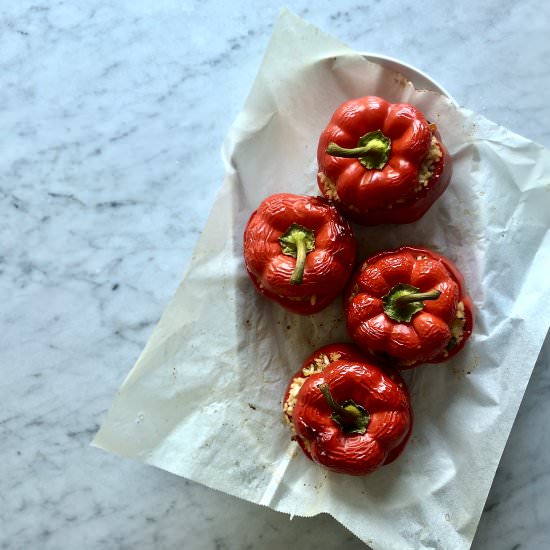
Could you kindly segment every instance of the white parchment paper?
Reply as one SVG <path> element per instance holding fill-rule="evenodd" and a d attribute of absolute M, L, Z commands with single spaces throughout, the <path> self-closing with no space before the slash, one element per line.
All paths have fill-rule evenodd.
<path fill-rule="evenodd" d="M 435 548 L 461 550 L 469 547 L 510 429 L 550 322 L 550 251 L 548 233 L 550 205 L 550 152 L 466 109 L 459 109 L 434 92 L 417 91 L 400 76 L 368 61 L 337 41 L 288 12 L 281 13 L 252 91 L 224 143 L 225 179 L 191 261 L 188 272 L 138 360 L 119 391 L 94 444 L 119 455 L 134 458 L 230 494 L 294 515 L 311 516 L 326 511 L 376 550 Z M 422 366 L 407 374 L 415 413 L 414 433 L 401 459 L 367 477 L 355 478 L 329 473 L 307 460 L 298 450 L 282 420 L 281 399 L 289 378 L 309 353 L 324 344 L 347 339 L 339 300 L 317 315 L 302 317 L 288 313 L 256 293 L 246 274 L 242 258 L 242 232 L 249 215 L 266 196 L 281 191 L 316 194 L 316 147 L 319 136 L 335 108 L 343 101 L 364 95 L 379 95 L 391 100 L 415 103 L 437 125 L 453 157 L 454 175 L 450 188 L 420 221 L 412 225 L 357 228 L 360 256 L 404 244 L 428 246 L 450 257 L 462 271 L 476 308 L 475 332 L 463 351 L 447 364 Z"/>

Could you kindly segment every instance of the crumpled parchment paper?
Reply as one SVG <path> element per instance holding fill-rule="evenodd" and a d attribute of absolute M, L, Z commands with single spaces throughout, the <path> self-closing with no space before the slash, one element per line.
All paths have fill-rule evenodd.
<path fill-rule="evenodd" d="M 132 457 L 216 489 L 293 515 L 308 516 L 328 512 L 375 550 L 439 548 L 459 550 L 469 548 L 496 469 L 550 321 L 549 258 L 550 152 L 468 110 L 458 109 L 438 93 L 415 90 L 404 78 L 373 63 L 285 10 L 278 21 L 253 88 L 223 145 L 226 176 L 182 283 L 116 398 L 93 444 L 123 457 Z M 282 421 L 281 402 L 286 383 L 308 354 L 321 345 L 347 339 L 339 299 L 322 313 L 307 317 L 294 316 L 258 295 L 246 275 L 242 258 L 242 233 L 249 215 L 266 196 L 279 192 L 316 194 L 316 149 L 318 137 L 335 109 L 343 100 L 364 95 L 380 95 L 391 101 L 413 102 L 437 125 L 454 159 L 454 177 L 448 190 L 419 222 L 411 225 L 355 228 L 361 256 L 404 244 L 428 246 L 450 257 L 462 271 L 476 308 L 475 332 L 463 351 L 449 363 L 423 366 L 407 374 L 416 419 L 411 441 L 399 461 L 361 479 L 330 473 L 308 461 L 290 440 L 289 430 Z"/>

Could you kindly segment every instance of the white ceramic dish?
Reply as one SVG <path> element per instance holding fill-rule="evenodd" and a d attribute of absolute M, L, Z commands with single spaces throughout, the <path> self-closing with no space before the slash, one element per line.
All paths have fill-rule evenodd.
<path fill-rule="evenodd" d="M 362 53 L 368 60 L 400 73 L 406 78 L 412 82 L 417 89 L 424 89 L 438 92 L 448 97 L 454 104 L 458 106 L 457 102 L 445 88 L 422 71 L 408 64 L 391 57 L 369 52 Z"/>

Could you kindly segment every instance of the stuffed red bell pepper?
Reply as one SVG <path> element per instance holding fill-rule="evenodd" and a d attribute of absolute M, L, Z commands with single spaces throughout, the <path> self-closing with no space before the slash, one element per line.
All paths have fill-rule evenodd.
<path fill-rule="evenodd" d="M 354 345 L 338 343 L 326 346 L 317 350 L 304 362 L 302 368 L 292 378 L 285 395 L 283 406 L 284 413 L 298 443 L 308 458 L 332 471 L 353 475 L 365 475 L 395 460 L 403 450 L 412 430 L 412 411 L 407 388 L 397 372 L 380 366 L 364 355 Z"/>
<path fill-rule="evenodd" d="M 325 198 L 285 194 L 271 195 L 264 200 L 250 218 L 244 233 L 244 256 L 247 271 L 259 292 L 293 312 L 301 314 L 310 314 L 322 310 L 342 291 L 348 279 L 355 260 L 355 241 L 349 224 Z"/>
<path fill-rule="evenodd" d="M 362 225 L 375 225 L 385 223 L 409 223 L 418 220 L 444 191 L 449 184 L 452 170 L 450 157 L 434 124 L 428 123 L 422 113 L 412 105 L 400 103 L 394 104 L 375 96 L 367 96 L 345 102 L 335 112 L 320 138 L 318 146 L 318 184 L 323 195 L 328 198 L 350 219 Z"/>
<path fill-rule="evenodd" d="M 383 252 L 367 259 L 360 267 L 350 281 L 344 301 L 347 329 L 352 338 L 363 350 L 389 360 L 397 369 L 409 369 L 426 362 L 435 363 L 445 361 L 461 350 L 473 329 L 473 308 L 460 272 L 447 258 L 424 248 L 403 247 L 396 250 Z"/>

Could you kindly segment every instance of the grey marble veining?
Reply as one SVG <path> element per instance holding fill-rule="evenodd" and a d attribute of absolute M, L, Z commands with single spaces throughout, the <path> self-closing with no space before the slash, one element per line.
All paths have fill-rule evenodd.
<path fill-rule="evenodd" d="M 267 2 L 108 1 L 39 1 L 3 3 L 0 7 L 0 126 L 4 140 L 0 157 L 0 240 L 1 350 L 2 366 L 0 422 L 0 549 L 102 548 L 172 548 L 229 550 L 294 548 L 357 549 L 366 547 L 330 518 L 295 519 L 235 499 L 151 468 L 115 458 L 88 446 L 115 393 L 178 284 L 224 173 L 218 150 L 227 129 L 246 98 L 280 6 Z M 544 145 L 550 146 L 549 59 L 550 6 L 544 3 L 499 1 L 450 3 L 434 2 L 304 2 L 288 2 L 291 9 L 355 48 L 394 56 L 425 70 L 446 87 L 460 103 Z M 473 546 L 477 550 L 530 550 L 550 547 L 550 457 L 549 340 L 538 362 L 499 469 Z"/>

